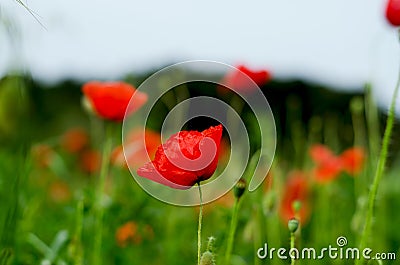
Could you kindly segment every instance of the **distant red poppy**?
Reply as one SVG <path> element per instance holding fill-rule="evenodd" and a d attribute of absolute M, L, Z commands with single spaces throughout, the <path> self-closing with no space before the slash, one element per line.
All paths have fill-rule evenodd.
<path fill-rule="evenodd" d="M 142 241 L 142 238 L 138 232 L 138 227 L 136 223 L 132 221 L 129 221 L 123 225 L 118 228 L 115 234 L 115 236 L 117 243 L 119 247 L 126 247 L 129 243 L 133 243 L 138 244 Z"/>
<path fill-rule="evenodd" d="M 178 189 L 187 189 L 199 182 L 207 179 L 211 177 L 216 169 L 218 161 L 218 155 L 223 128 L 221 124 L 210 128 L 202 132 L 194 131 L 182 131 L 173 135 L 162 145 L 158 147 L 154 160 L 145 164 L 145 165 L 137 170 L 138 175 L 167 186 Z"/>
<path fill-rule="evenodd" d="M 54 152 L 52 148 L 49 145 L 45 144 L 38 144 L 32 147 L 32 155 L 34 159 L 38 166 L 42 168 L 46 168 L 49 167 L 52 161 L 54 156 Z"/>
<path fill-rule="evenodd" d="M 355 147 L 345 150 L 340 156 L 341 162 L 343 166 L 344 171 L 345 171 L 351 175 L 356 175 L 360 173 L 363 167 L 365 157 L 365 153 L 363 149 L 359 147 Z"/>
<path fill-rule="evenodd" d="M 250 90 L 255 87 L 252 82 L 247 78 L 250 78 L 253 82 L 259 86 L 262 86 L 268 82 L 271 78 L 271 73 L 266 70 L 254 71 L 250 69 L 243 65 L 236 66 L 237 69 L 227 74 L 223 80 L 223 86 L 228 88 L 232 88 L 241 91 L 245 92 Z M 227 90 L 225 89 L 220 89 L 221 93 Z"/>
<path fill-rule="evenodd" d="M 397 27 L 400 26 L 400 0 L 390 0 L 387 2 L 386 13 L 386 17 L 389 23 L 392 25 Z"/>
<path fill-rule="evenodd" d="M 137 129 L 132 131 L 131 131 L 127 137 L 127 140 L 124 147 L 125 149 L 125 154 L 122 146 L 119 146 L 115 148 L 112 154 L 112 161 L 115 165 L 124 167 L 128 164 L 132 166 L 138 166 L 143 164 L 148 161 L 148 157 L 154 157 L 156 151 L 159 145 L 161 145 L 161 135 L 157 132 L 147 129 L 144 132 L 143 129 Z M 126 156 L 127 161 L 126 163 L 125 156 Z"/>
<path fill-rule="evenodd" d="M 85 130 L 81 128 L 73 128 L 75 129 L 71 129 L 64 133 L 62 137 L 61 144 L 62 146 L 67 152 L 72 153 L 76 153 L 81 151 L 85 148 L 88 143 L 88 136 Z"/>
<path fill-rule="evenodd" d="M 99 152 L 95 150 L 85 150 L 81 155 L 80 159 L 81 163 L 80 165 L 82 170 L 86 172 L 91 173 L 97 172 L 100 168 L 101 162 L 101 156 Z"/>
<path fill-rule="evenodd" d="M 132 85 L 121 82 L 104 82 L 92 81 L 83 85 L 82 90 L 86 99 L 89 103 L 91 108 L 102 118 L 115 121 L 122 121 L 126 111 L 129 115 L 139 109 L 147 100 L 147 94 L 137 91 Z M 129 105 L 129 110 L 127 110 L 130 100 L 136 91 L 135 102 Z"/>
<path fill-rule="evenodd" d="M 308 201 L 309 191 L 309 183 L 306 175 L 302 172 L 298 171 L 293 171 L 289 176 L 286 182 L 283 193 L 282 198 L 280 205 L 280 210 L 279 212 L 282 219 L 286 222 L 293 218 L 299 218 L 302 223 L 304 223 L 308 220 L 309 214 L 309 205 Z M 299 202 L 300 206 L 299 212 L 295 212 L 294 204 Z"/>
<path fill-rule="evenodd" d="M 49 195 L 54 202 L 61 203 L 68 201 L 71 197 L 71 192 L 68 185 L 64 182 L 60 181 L 56 181 L 52 183 L 49 188 Z"/>
<path fill-rule="evenodd" d="M 320 144 L 316 144 L 318 145 L 313 145 L 310 149 L 310 155 L 313 161 L 315 162 L 316 166 L 313 171 L 313 175 L 318 182 L 328 182 L 334 179 L 339 176 L 339 175 L 342 170 L 342 160 L 335 155 L 329 148 Z"/>
<path fill-rule="evenodd" d="M 322 144 L 314 144 L 316 145 L 312 145 L 309 151 L 311 159 L 316 163 L 323 163 L 335 157 L 334 153 L 326 146 Z"/>

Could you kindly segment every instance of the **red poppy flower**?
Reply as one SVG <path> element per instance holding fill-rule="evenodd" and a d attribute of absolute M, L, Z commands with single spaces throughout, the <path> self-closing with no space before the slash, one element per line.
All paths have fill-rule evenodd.
<path fill-rule="evenodd" d="M 364 162 L 365 156 L 364 151 L 362 148 L 358 147 L 354 147 L 346 150 L 340 155 L 340 157 L 343 167 L 344 171 L 345 171 L 351 175 L 356 175 L 360 173 L 362 169 Z"/>
<path fill-rule="evenodd" d="M 69 186 L 64 182 L 60 181 L 56 181 L 51 184 L 49 188 L 49 195 L 54 202 L 61 203 L 68 201 L 71 197 L 71 192 Z"/>
<path fill-rule="evenodd" d="M 387 4 L 386 13 L 386 17 L 389 23 L 393 25 L 394 26 L 400 26 L 400 0 L 389 0 Z"/>
<path fill-rule="evenodd" d="M 323 163 L 335 157 L 334 153 L 327 147 L 325 145 L 319 144 L 314 144 L 316 145 L 312 145 L 309 152 L 310 154 L 311 159 L 316 163 Z"/>
<path fill-rule="evenodd" d="M 50 166 L 54 157 L 54 151 L 49 145 L 43 144 L 37 144 L 39 145 L 35 145 L 32 149 L 32 155 L 34 159 L 38 166 L 42 168 L 46 168 Z"/>
<path fill-rule="evenodd" d="M 120 166 L 127 166 L 126 162 L 127 163 L 132 166 L 138 166 L 143 164 L 148 161 L 148 157 L 153 157 L 159 145 L 161 145 L 161 135 L 157 132 L 152 131 L 147 129 L 144 131 L 141 129 L 137 129 L 132 131 L 131 131 L 127 137 L 127 140 L 125 144 L 125 156 L 122 146 L 118 146 L 112 153 L 112 160 L 113 164 Z M 124 159 L 126 154 L 126 160 Z"/>
<path fill-rule="evenodd" d="M 134 112 L 142 106 L 147 100 L 147 94 L 137 91 L 135 97 L 135 102 L 129 105 L 131 107 L 127 110 L 129 102 L 136 91 L 134 87 L 129 84 L 121 82 L 103 82 L 93 81 L 85 84 L 82 88 L 85 98 L 89 103 L 91 108 L 102 118 L 117 121 L 122 121 L 126 111 L 129 115 Z"/>
<path fill-rule="evenodd" d="M 313 171 L 315 179 L 320 182 L 326 182 L 330 181 L 334 179 L 338 176 L 342 169 L 342 160 L 336 156 L 334 154 L 329 148 L 320 144 L 316 144 L 318 145 L 313 145 L 310 149 L 310 155 L 313 161 L 315 162 L 316 166 Z"/>
<path fill-rule="evenodd" d="M 101 156 L 99 152 L 95 150 L 86 150 L 81 154 L 80 161 L 81 161 L 80 165 L 82 170 L 86 172 L 91 173 L 97 172 L 100 168 L 101 164 Z"/>
<path fill-rule="evenodd" d="M 75 128 L 68 131 L 63 135 L 61 144 L 66 151 L 71 153 L 75 153 L 79 152 L 85 148 L 85 147 L 88 143 L 88 136 L 85 130 L 84 130 L 80 128 Z"/>
<path fill-rule="evenodd" d="M 239 65 L 235 71 L 228 73 L 225 77 L 222 84 L 226 87 L 235 89 L 241 91 L 245 92 L 250 90 L 255 87 L 249 80 L 246 75 L 255 83 L 259 86 L 262 86 L 268 82 L 271 78 L 271 74 L 267 70 L 253 71 L 243 65 Z M 227 89 L 221 89 L 221 93 Z"/>
<path fill-rule="evenodd" d="M 131 221 L 129 221 L 123 225 L 118 228 L 115 234 L 115 236 L 117 243 L 119 247 L 125 247 L 131 242 L 137 244 L 139 244 L 142 240 L 141 236 L 138 233 L 138 226 L 135 222 Z"/>
<path fill-rule="evenodd" d="M 309 206 L 308 202 L 309 190 L 308 184 L 309 185 L 307 178 L 303 172 L 297 171 L 293 171 L 290 175 L 287 180 L 284 190 L 280 206 L 280 210 L 279 212 L 282 219 L 286 222 L 293 218 L 299 218 L 302 223 L 306 222 L 309 216 Z M 295 212 L 294 205 L 297 202 L 301 204 L 299 212 Z"/>
<path fill-rule="evenodd" d="M 182 131 L 173 135 L 162 145 L 158 147 L 154 160 L 145 164 L 145 165 L 137 170 L 138 175 L 151 180 L 173 188 L 182 189 L 187 189 L 199 182 L 207 179 L 211 177 L 216 169 L 218 161 L 219 148 L 223 129 L 222 125 L 208 128 L 202 132 L 194 131 Z"/>

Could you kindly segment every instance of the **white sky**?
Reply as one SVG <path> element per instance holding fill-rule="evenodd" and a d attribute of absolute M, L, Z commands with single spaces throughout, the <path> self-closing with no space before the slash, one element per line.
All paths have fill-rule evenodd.
<path fill-rule="evenodd" d="M 141 72 L 156 69 L 169 63 L 195 59 L 219 61 L 230 64 L 245 63 L 253 67 L 267 67 L 279 78 L 302 78 L 346 89 L 361 87 L 367 80 L 372 80 L 378 102 L 389 102 L 395 84 L 399 67 L 400 50 L 395 29 L 389 26 L 384 19 L 385 0 L 262 0 L 258 1 L 210 0 L 195 1 L 181 0 L 155 1 L 113 0 L 50 0 L 28 0 L 28 6 L 38 14 L 46 29 L 42 27 L 14 0 L 0 0 L 1 15 L 11 17 L 19 31 L 18 43 L 11 43 L 5 33 L 4 26 L 0 27 L 0 76 L 5 74 L 9 69 L 22 68 L 31 72 L 34 77 L 50 81 L 56 81 L 66 77 L 72 77 L 85 80 L 94 78 L 112 79 L 132 71 Z"/>

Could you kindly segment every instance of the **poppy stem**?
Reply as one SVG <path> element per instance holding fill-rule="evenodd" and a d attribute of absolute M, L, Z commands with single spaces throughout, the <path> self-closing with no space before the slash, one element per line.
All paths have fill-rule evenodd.
<path fill-rule="evenodd" d="M 232 129 L 233 127 L 236 131 L 238 129 L 239 125 L 238 121 L 239 120 L 235 119 L 235 114 L 242 115 L 245 106 L 245 102 L 241 97 L 237 95 L 233 95 L 231 101 L 230 100 L 230 105 L 236 112 L 233 113 L 233 112 L 228 111 L 227 114 L 227 123 L 232 125 Z"/>
<path fill-rule="evenodd" d="M 237 225 L 237 221 L 239 209 L 239 198 L 235 198 L 235 201 L 232 216 L 230 227 L 226 251 L 225 256 L 225 260 L 224 264 L 229 265 L 230 263 L 231 258 L 231 254 L 233 249 L 234 238 Z"/>
<path fill-rule="evenodd" d="M 363 250 L 365 248 L 370 236 L 371 231 L 377 192 L 381 180 L 385 169 L 388 153 L 388 149 L 392 131 L 394 122 L 396 101 L 400 84 L 400 72 L 398 78 L 398 80 L 394 92 L 388 114 L 386 126 L 384 134 L 383 141 L 377 166 L 374 179 L 369 193 L 367 213 L 364 228 L 361 237 L 359 250 Z M 362 258 L 356 261 L 356 265 L 358 264 L 362 264 L 364 259 Z"/>
<path fill-rule="evenodd" d="M 198 254 L 197 252 L 198 260 L 198 265 L 200 265 L 201 255 L 201 236 L 202 224 L 203 206 L 203 201 L 201 187 L 200 183 L 197 183 L 198 185 L 200 201 L 199 219 L 198 220 Z"/>
<path fill-rule="evenodd" d="M 75 225 L 75 232 L 74 236 L 75 246 L 74 261 L 74 265 L 82 265 L 83 263 L 83 258 L 82 237 L 83 220 L 84 216 L 84 204 L 83 199 L 80 199 L 77 204 L 76 216 Z"/>
<path fill-rule="evenodd" d="M 103 147 L 103 151 L 101 164 L 100 175 L 99 183 L 97 188 L 94 208 L 95 218 L 95 225 L 93 257 L 92 258 L 93 264 L 101 265 L 101 254 L 103 226 L 104 208 L 103 201 L 104 191 L 106 179 L 109 169 L 109 161 L 111 152 L 112 144 L 112 139 L 111 128 L 112 124 L 106 124 L 106 136 L 105 142 Z"/>
<path fill-rule="evenodd" d="M 291 232 L 290 241 L 290 250 L 294 249 L 295 247 L 295 233 L 293 232 Z M 291 257 L 291 265 L 295 265 L 295 258 L 292 254 Z"/>
<path fill-rule="evenodd" d="M 372 84 L 368 83 L 365 89 L 365 112 L 367 120 L 368 143 L 369 147 L 369 159 L 374 166 L 377 162 L 379 150 L 380 132 L 380 126 L 378 109 L 373 99 L 372 90 Z"/>

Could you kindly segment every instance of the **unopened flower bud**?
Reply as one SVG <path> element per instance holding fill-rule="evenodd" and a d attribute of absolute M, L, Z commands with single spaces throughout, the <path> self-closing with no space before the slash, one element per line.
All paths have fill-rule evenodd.
<path fill-rule="evenodd" d="M 350 103 L 350 108 L 352 112 L 357 114 L 361 114 L 363 113 L 364 105 L 364 99 L 361 97 L 356 97 L 352 99 Z"/>
<path fill-rule="evenodd" d="M 234 188 L 234 194 L 237 199 L 239 199 L 244 193 L 246 189 L 246 183 L 245 179 L 241 178 L 236 184 Z"/>
<path fill-rule="evenodd" d="M 299 221 L 295 218 L 293 218 L 289 220 L 288 223 L 288 228 L 291 233 L 295 233 L 297 230 L 299 225 Z"/>
<path fill-rule="evenodd" d="M 91 103 L 88 98 L 84 96 L 83 98 L 82 96 L 81 103 L 83 108 L 87 113 L 91 115 L 96 113 L 95 112 L 95 111 Z"/>
<path fill-rule="evenodd" d="M 301 209 L 302 205 L 301 201 L 297 200 L 295 200 L 294 202 L 293 200 L 292 207 L 292 208 L 295 213 L 299 213 Z"/>
<path fill-rule="evenodd" d="M 203 253 L 201 257 L 200 264 L 201 265 L 215 265 L 214 255 L 209 251 L 207 251 Z"/>

